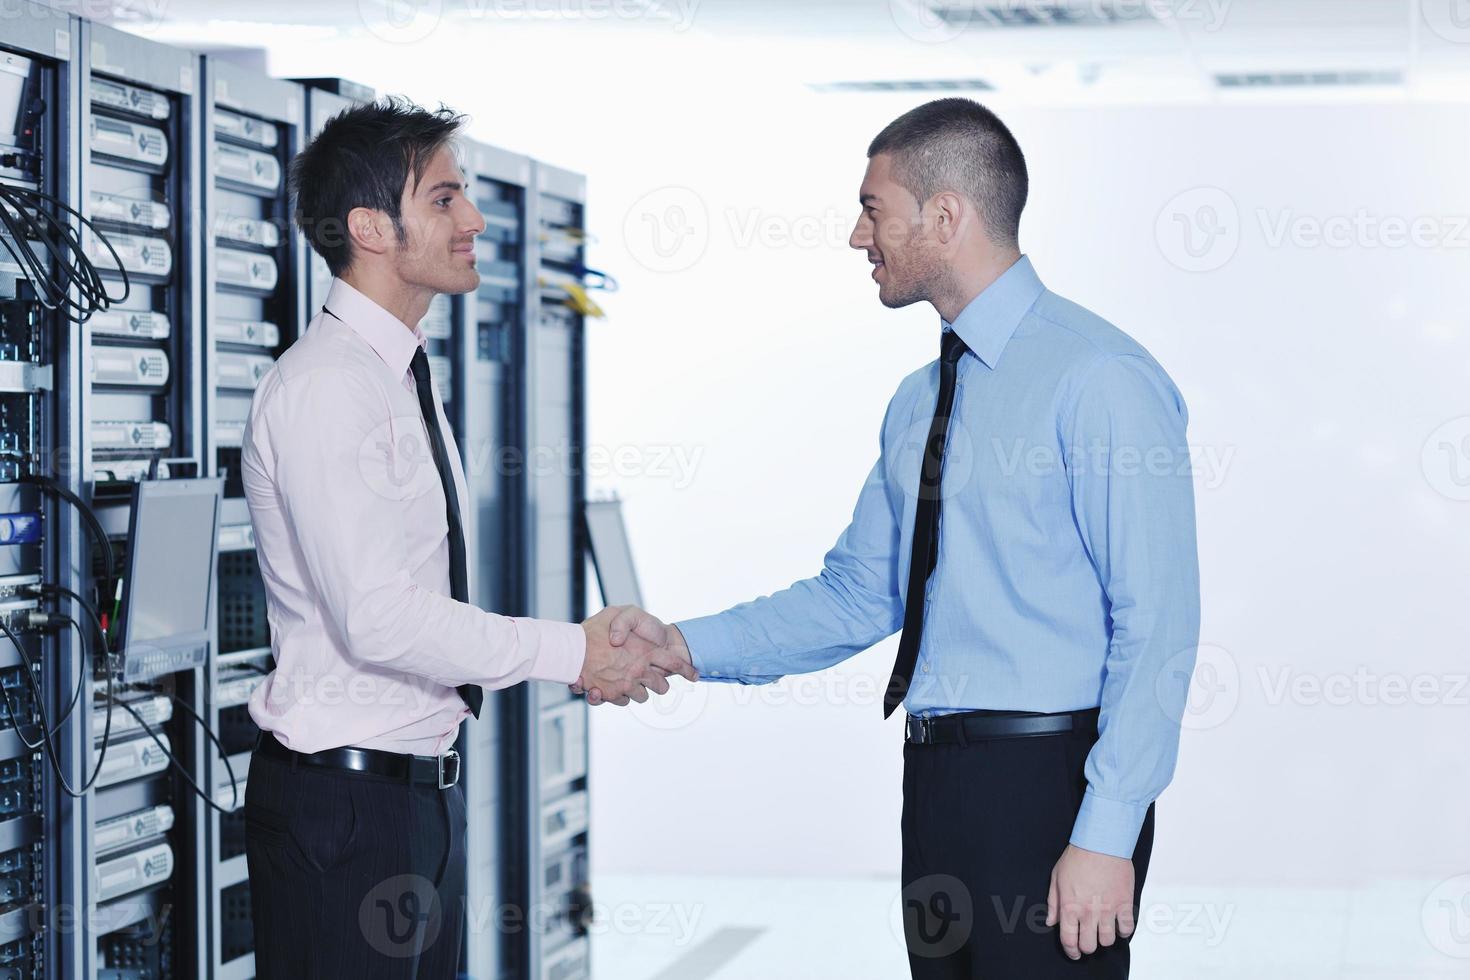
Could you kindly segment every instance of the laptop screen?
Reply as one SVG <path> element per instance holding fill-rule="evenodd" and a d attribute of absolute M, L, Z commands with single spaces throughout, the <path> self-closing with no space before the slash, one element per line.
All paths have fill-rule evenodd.
<path fill-rule="evenodd" d="M 217 478 L 191 480 L 141 481 L 138 485 L 131 528 L 129 565 L 122 613 L 126 649 L 136 644 L 148 644 L 205 632 L 209 624 L 209 603 L 216 557 L 221 481 Z"/>

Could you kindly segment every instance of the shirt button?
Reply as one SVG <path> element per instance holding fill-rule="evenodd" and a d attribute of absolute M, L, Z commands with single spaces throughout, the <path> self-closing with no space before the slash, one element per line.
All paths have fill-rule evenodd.
<path fill-rule="evenodd" d="M 930 672 L 930 666 L 927 662 L 922 665 L 922 670 L 925 674 Z"/>

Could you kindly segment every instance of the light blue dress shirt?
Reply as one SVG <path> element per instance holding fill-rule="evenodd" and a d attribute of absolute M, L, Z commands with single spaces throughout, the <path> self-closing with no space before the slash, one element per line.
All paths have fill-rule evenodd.
<path fill-rule="evenodd" d="M 922 643 L 905 710 L 920 717 L 978 708 L 1053 712 L 1100 707 L 1100 737 L 1086 761 L 1087 789 L 1070 838 L 1076 847 L 1131 858 L 1147 808 L 1171 779 L 1199 630 L 1199 589 L 1186 405 L 1171 379 L 1142 346 L 1108 322 L 1046 289 L 1024 256 L 966 306 L 952 326 L 969 348 L 958 365 L 958 387 L 945 456 L 938 564 L 928 583 Z M 889 405 L 881 431 L 879 459 L 861 490 L 853 517 L 816 576 L 722 613 L 678 623 L 703 679 L 757 684 L 834 665 L 901 629 L 922 452 L 938 394 L 937 360 L 905 378 Z"/>

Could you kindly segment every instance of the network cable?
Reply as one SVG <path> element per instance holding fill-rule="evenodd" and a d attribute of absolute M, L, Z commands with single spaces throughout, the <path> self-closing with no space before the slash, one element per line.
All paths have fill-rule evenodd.
<path fill-rule="evenodd" d="M 29 187 L 0 183 L 0 222 L 5 233 L 0 235 L 0 243 L 17 263 L 35 290 L 37 302 L 47 309 L 63 311 L 68 319 L 83 324 L 92 315 L 126 299 L 130 291 L 129 277 L 116 250 L 106 236 L 78 211 L 54 196 Z M 48 206 L 73 217 L 107 249 L 123 281 L 122 296 L 110 295 L 98 268 L 89 256 L 76 228 L 50 213 Z M 46 262 L 26 245 L 31 240 L 38 241 L 57 271 L 49 271 Z M 81 303 L 71 297 L 73 288 L 81 298 Z"/>
<path fill-rule="evenodd" d="M 41 724 L 41 739 L 34 743 L 26 738 L 22 729 L 22 721 L 6 689 L 0 684 L 0 700 L 19 739 L 32 751 L 39 749 L 48 761 L 63 793 L 77 799 L 91 789 L 100 773 L 109 743 L 112 721 L 113 687 L 113 672 L 109 665 L 106 671 L 108 703 L 102 741 L 93 770 L 80 789 L 72 788 L 60 766 L 59 752 L 52 740 L 53 732 L 46 714 L 43 694 L 33 675 L 33 667 L 22 643 L 1 616 L 0 630 L 14 645 L 22 663 L 22 671 L 32 692 Z"/>
<path fill-rule="evenodd" d="M 95 512 L 87 503 L 65 486 L 50 478 L 40 474 L 26 474 L 21 477 L 21 481 L 35 485 L 44 492 L 49 492 L 61 498 L 76 508 L 94 539 L 103 558 L 103 572 L 100 578 L 103 587 L 100 591 L 103 596 L 107 594 L 107 585 L 113 580 L 116 569 L 115 554 L 110 540 Z"/>
<path fill-rule="evenodd" d="M 211 807 L 222 814 L 230 816 L 239 805 L 238 783 L 228 757 L 225 753 L 223 745 L 216 735 L 196 712 L 175 695 L 165 692 L 170 699 L 194 719 L 217 748 L 223 761 L 231 782 L 233 807 L 227 808 L 221 806 L 199 786 L 184 764 L 175 756 L 171 749 L 162 739 L 156 728 L 150 724 L 127 702 L 108 695 L 109 700 L 127 710 L 166 755 L 171 765 L 176 768 L 195 793 Z"/>

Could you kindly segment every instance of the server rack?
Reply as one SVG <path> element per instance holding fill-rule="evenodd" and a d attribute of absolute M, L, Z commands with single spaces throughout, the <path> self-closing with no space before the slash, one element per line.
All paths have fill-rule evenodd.
<path fill-rule="evenodd" d="M 0 250 L 0 512 L 38 517 L 36 535 L 13 535 L 0 551 L 0 615 L 18 636 L 23 650 L 0 638 L 0 683 L 7 693 L 0 727 L 0 969 L 25 979 L 58 974 L 79 962 L 84 941 L 74 923 L 54 921 L 48 910 L 77 906 L 91 871 L 82 855 L 83 823 L 46 819 L 58 813 L 85 817 L 89 802 L 64 797 L 36 745 L 42 705 L 54 720 L 67 699 L 60 692 L 88 679 L 80 638 L 69 632 L 47 637 L 24 631 L 20 618 L 38 603 L 24 592 L 28 585 L 50 581 L 82 592 L 84 572 L 74 558 L 81 526 L 77 515 L 20 481 L 29 474 L 43 474 L 76 491 L 79 474 L 73 464 L 79 449 L 78 422 L 56 390 L 76 369 L 77 326 L 43 306 L 9 249 L 32 250 L 0 229 L 8 247 Z M 0 184 L 51 194 L 77 208 L 79 183 L 76 129 L 78 40 L 73 19 L 48 8 L 22 1 L 10 9 L 0 48 Z M 59 767 L 74 786 L 84 778 L 85 746 L 75 721 L 59 734 Z M 38 681 L 42 704 L 32 696 L 26 674 Z"/>
<path fill-rule="evenodd" d="M 199 251 L 195 225 L 199 212 L 196 56 L 83 19 L 78 22 L 83 83 L 78 116 L 86 156 L 81 171 L 83 211 L 121 257 L 130 280 L 127 299 L 87 321 L 79 341 L 85 373 L 77 390 L 83 480 L 119 554 L 125 554 L 131 482 L 180 464 L 202 473 Z M 84 829 L 82 849 L 92 870 L 88 900 L 93 909 L 90 977 L 186 977 L 199 972 L 202 963 L 203 805 L 132 712 L 108 703 L 105 683 L 98 681 L 89 713 L 83 713 L 83 731 L 99 746 L 111 707 L 110 746 Z M 197 712 L 203 704 L 203 657 L 182 662 L 127 662 L 133 651 L 121 652 L 129 680 L 114 693 L 162 734 L 162 739 L 192 774 L 203 770 L 202 740 L 177 702 Z M 96 235 L 83 235 L 90 258 L 103 266 L 110 255 Z"/>
<path fill-rule="evenodd" d="M 487 610 L 504 614 L 524 614 L 527 607 L 522 573 L 525 489 L 517 460 L 525 448 L 523 388 L 517 369 L 525 340 L 528 271 L 526 203 L 531 191 L 531 159 L 473 141 L 465 141 L 463 162 L 471 197 L 484 217 L 486 228 L 474 246 L 481 282 L 476 292 L 460 300 L 458 391 L 447 409 L 464 453 L 468 494 L 468 545 L 473 564 L 471 600 Z M 465 965 L 470 976 L 490 978 L 511 975 L 516 936 L 502 930 L 494 913 L 513 899 L 507 892 L 511 867 L 506 855 L 509 828 L 514 824 L 505 811 L 516 797 L 506 778 L 507 735 L 504 718 L 511 693 L 496 692 L 486 699 L 480 719 L 466 725 L 459 740 L 468 824 L 467 842 L 468 882 Z"/>
<path fill-rule="evenodd" d="M 225 476 L 213 643 L 204 666 L 162 667 L 119 695 L 163 729 L 174 753 L 230 814 L 217 816 L 162 769 L 167 760 L 119 713 L 102 786 L 77 800 L 63 796 L 34 745 L 39 713 L 17 681 L 32 664 L 54 718 L 75 685 L 94 681 L 85 646 L 74 633 L 21 635 L 25 650 L 0 657 L 0 682 L 17 705 L 20 724 L 0 723 L 0 976 L 246 978 L 254 974 L 240 812 L 254 731 L 245 704 L 271 662 L 264 596 L 239 479 L 239 444 L 255 381 L 306 325 L 307 296 L 320 303 L 300 237 L 290 232 L 284 170 L 306 135 L 363 90 L 312 91 L 18 0 L 25 16 L 9 19 L 0 46 L 0 92 L 42 97 L 44 106 L 24 136 L 5 134 L 0 181 L 35 185 L 76 206 L 116 243 L 133 276 L 130 299 L 81 328 L 16 292 L 4 254 L 0 260 L 0 513 L 41 515 L 42 538 L 0 548 L 0 618 L 13 625 L 35 602 L 27 587 L 44 580 L 87 594 L 96 572 L 78 514 L 19 481 L 28 474 L 49 474 L 95 505 L 114 538 L 127 533 L 125 492 L 155 464 Z M 465 455 L 474 601 L 494 611 L 575 621 L 583 613 L 582 322 L 565 287 L 582 276 L 583 179 L 492 147 L 469 143 L 463 163 L 488 227 L 476 249 L 484 281 L 475 295 L 438 300 L 423 323 L 448 415 Z M 586 976 L 586 709 L 555 684 L 498 692 L 460 739 L 469 812 L 470 914 L 464 965 L 473 976 L 572 978 Z M 90 772 L 104 700 L 85 699 L 60 733 L 61 769 L 74 785 Z M 195 707 L 228 746 L 239 798 L 210 746 L 169 706 Z M 519 928 L 499 928 L 495 911 L 509 904 L 523 912 Z"/>
<path fill-rule="evenodd" d="M 522 572 L 527 586 L 526 609 L 539 618 L 579 621 L 585 612 L 586 547 L 581 516 L 585 502 L 584 320 L 574 300 L 584 273 L 586 183 L 582 176 L 537 161 L 527 202 L 526 335 L 517 371 L 524 384 L 524 444 L 534 460 L 556 460 L 552 466 L 539 462 L 526 466 Z M 528 928 L 513 949 L 510 976 L 532 976 L 547 980 L 573 980 L 588 976 L 591 958 L 587 930 L 591 909 L 588 874 L 589 839 L 587 706 L 563 686 L 538 682 L 509 691 L 505 722 L 508 776 L 514 789 L 510 811 L 515 816 L 504 856 L 511 865 L 510 888 L 540 926 Z"/>
<path fill-rule="evenodd" d="M 217 647 L 205 673 L 212 696 L 205 717 L 224 743 L 236 779 L 233 787 L 223 764 L 211 754 L 204 772 L 220 806 L 232 811 L 228 816 L 209 812 L 206 838 L 208 975 L 219 980 L 240 980 L 255 974 L 242 808 L 251 752 L 258 731 L 248 715 L 248 698 L 270 667 L 270 641 L 264 592 L 239 470 L 241 441 L 255 385 L 305 326 L 306 269 L 300 236 L 291 233 L 286 174 L 290 159 L 302 146 L 306 122 L 303 87 L 206 56 L 200 60 L 204 217 L 203 225 L 205 358 L 205 455 L 214 475 L 224 476 L 217 592 Z"/>
<path fill-rule="evenodd" d="M 345 109 L 357 103 L 371 100 L 375 94 L 371 88 L 341 79 L 323 78 L 303 78 L 294 80 L 304 87 L 308 130 L 308 141 L 317 135 L 329 119 Z M 302 239 L 300 246 L 308 264 L 306 311 L 303 327 L 324 305 L 332 277 L 326 262 Z"/>

